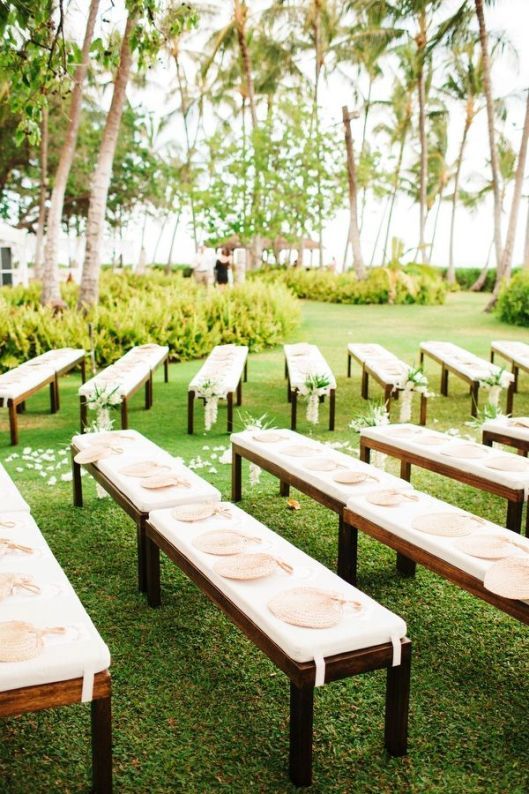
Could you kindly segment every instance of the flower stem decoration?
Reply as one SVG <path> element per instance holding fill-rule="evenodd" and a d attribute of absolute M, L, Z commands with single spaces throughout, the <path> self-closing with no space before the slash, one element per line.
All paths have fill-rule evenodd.
<path fill-rule="evenodd" d="M 257 418 L 253 416 L 248 412 L 243 412 L 239 412 L 239 417 L 243 425 L 244 431 L 263 431 L 263 430 L 272 428 L 271 422 L 267 418 L 267 414 L 266 413 Z M 253 487 L 259 484 L 262 469 L 256 464 L 250 461 L 249 468 L 249 472 L 250 486 Z"/>
<path fill-rule="evenodd" d="M 96 411 L 96 418 L 90 429 L 94 431 L 112 430 L 113 421 L 110 417 L 110 411 L 116 408 L 121 403 L 122 399 L 118 391 L 119 387 L 116 386 L 110 389 L 107 385 L 100 388 L 95 384 L 93 393 L 87 397 L 87 409 Z"/>
<path fill-rule="evenodd" d="M 312 424 L 316 425 L 319 421 L 319 402 L 320 396 L 327 394 L 331 383 L 329 376 L 325 374 L 309 374 L 306 378 L 302 389 L 300 390 L 302 395 L 307 397 L 307 403 L 306 418 Z"/>
<path fill-rule="evenodd" d="M 395 390 L 400 392 L 399 396 L 400 402 L 400 409 L 399 422 L 409 422 L 411 418 L 413 394 L 418 393 L 427 396 L 433 396 L 428 390 L 428 379 L 421 368 L 413 366 L 408 369 L 399 382 L 395 384 Z"/>
<path fill-rule="evenodd" d="M 479 385 L 488 391 L 488 396 L 487 403 L 494 408 L 498 409 L 500 395 L 502 390 L 509 387 L 513 379 L 513 375 L 506 371 L 504 367 L 491 371 L 488 377 L 480 380 Z"/>
<path fill-rule="evenodd" d="M 213 427 L 217 420 L 218 412 L 218 400 L 222 395 L 219 393 L 217 381 L 211 379 L 207 379 L 197 386 L 197 396 L 205 400 L 204 417 L 205 429 L 207 433 Z"/>
<path fill-rule="evenodd" d="M 389 415 L 385 404 L 372 401 L 369 401 L 365 413 L 359 414 L 351 420 L 349 427 L 356 432 L 360 432 L 364 428 L 370 427 L 385 426 L 390 423 Z M 384 471 L 387 458 L 386 454 L 377 450 L 371 450 L 371 460 L 372 464 L 381 470 Z"/>

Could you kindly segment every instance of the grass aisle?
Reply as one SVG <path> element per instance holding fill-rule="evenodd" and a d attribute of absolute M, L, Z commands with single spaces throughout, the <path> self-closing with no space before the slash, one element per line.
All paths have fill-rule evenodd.
<path fill-rule="evenodd" d="M 78 426 L 77 376 L 63 380 L 61 414 L 50 417 L 45 392 L 28 401 L 28 412 L 21 417 L 19 456 L 5 464 L 27 499 L 41 529 L 110 649 L 113 657 L 115 790 L 119 792 L 292 791 L 287 775 L 288 681 L 171 564 L 162 565 L 163 607 L 152 611 L 136 591 L 134 526 L 109 499 L 96 500 L 94 484 L 85 478 L 85 509 L 71 507 L 71 483 L 60 478 L 69 470 L 61 455 Z M 385 673 L 380 672 L 324 687 L 317 692 L 315 714 L 314 792 L 526 792 L 529 788 L 527 719 L 529 695 L 519 676 L 527 667 L 527 628 L 421 569 L 414 581 L 396 577 L 392 552 L 361 536 L 359 555 L 359 587 L 406 619 L 414 648 L 409 757 L 391 760 L 382 751 Z M 379 342 L 412 362 L 421 340 L 449 339 L 487 358 L 491 338 L 527 339 L 525 330 L 504 325 L 482 311 L 487 296 L 455 294 L 444 307 L 362 307 L 304 304 L 302 325 L 294 339 L 318 343 L 337 375 L 337 433 L 326 433 L 327 407 L 322 408 L 319 439 L 358 443 L 347 426 L 352 415 L 361 410 L 359 370 L 346 380 L 346 344 L 350 341 Z M 89 759 L 89 707 L 77 706 L 0 722 L 0 789 L 1 793 L 87 791 Z M 140 394 L 133 400 L 130 425 L 182 458 L 205 464 L 197 470 L 229 496 L 230 467 L 217 462 L 228 443 L 223 406 L 214 433 L 186 436 L 186 386 L 201 362 L 172 365 L 170 385 L 156 381 L 153 410 L 144 412 Z M 336 516 L 301 496 L 302 510 L 292 514 L 277 495 L 277 482 L 265 474 L 259 486 L 250 492 L 246 469 L 242 507 L 334 570 L 336 565 Z M 250 357 L 249 380 L 244 389 L 244 408 L 256 417 L 264 413 L 278 426 L 289 422 L 282 353 L 280 348 Z M 415 486 L 500 523 L 504 520 L 505 502 L 427 473 L 414 472 Z M 462 383 L 451 382 L 449 399 L 439 397 L 430 403 L 429 424 L 440 429 L 458 427 L 466 433 L 470 400 Z M 26 468 L 32 456 L 26 448 L 54 451 L 44 469 Z M 0 461 L 5 462 L 14 450 L 8 446 L 5 410 L 0 417 Z M 515 412 L 529 414 L 529 379 L 522 378 Z M 433 389 L 439 390 L 439 370 L 428 369 Z M 310 432 L 300 409 L 299 432 Z M 202 428 L 202 411 L 197 409 L 197 428 Z"/>

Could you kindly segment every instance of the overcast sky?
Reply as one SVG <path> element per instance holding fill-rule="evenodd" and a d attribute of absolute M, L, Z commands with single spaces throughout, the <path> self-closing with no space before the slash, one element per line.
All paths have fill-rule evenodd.
<path fill-rule="evenodd" d="M 506 131 L 514 146 L 518 147 L 524 111 L 523 90 L 529 87 L 529 0 L 497 0 L 495 6 L 486 10 L 488 29 L 505 32 L 518 54 L 517 60 L 507 55 L 494 65 L 493 80 L 495 96 L 507 97 L 510 111 Z M 461 210 L 456 232 L 456 251 L 459 264 L 480 266 L 486 259 L 492 237 L 492 213 L 490 201 L 485 201 L 474 214 Z M 484 112 L 471 130 L 462 178 L 463 182 L 476 186 L 489 177 L 487 166 L 488 144 Z M 161 63 L 152 74 L 148 91 L 129 90 L 129 100 L 158 115 L 168 111 L 164 90 L 169 78 L 169 70 Z M 418 207 L 404 197 L 399 200 L 394 223 L 394 233 L 404 240 L 405 248 L 411 250 L 416 243 L 418 220 Z M 333 82 L 332 90 L 328 85 L 322 92 L 322 116 L 326 125 L 333 126 L 340 123 L 342 105 L 353 103 L 350 87 Z M 347 211 L 343 211 L 329 224 L 324 233 L 325 260 L 330 261 L 333 255 L 341 264 L 347 231 Z M 383 204 L 372 199 L 368 204 L 362 235 L 363 258 L 370 261 L 379 225 L 383 219 Z M 449 203 L 442 206 L 432 262 L 445 265 L 447 261 L 449 218 L 450 212 Z M 103 0 L 104 18 L 110 21 L 100 26 L 107 33 L 111 26 L 123 27 L 123 0 L 116 0 L 112 8 L 110 0 Z M 448 160 L 454 159 L 463 121 L 462 112 L 453 106 L 450 113 L 449 149 Z M 193 254 L 192 240 L 184 222 L 177 236 L 174 261 L 188 261 Z M 526 199 L 523 204 L 519 221 L 515 260 L 521 260 L 528 204 Z M 148 259 L 158 238 L 159 226 L 154 220 L 147 226 L 146 245 Z M 131 255 L 139 249 L 137 224 L 132 224 L 127 233 Z M 85 16 L 89 0 L 73 0 L 70 9 L 76 9 L 73 19 Z M 167 228 L 159 248 L 159 260 L 167 256 L 171 232 Z M 392 82 L 390 77 L 376 86 L 377 98 L 383 98 Z M 176 119 L 166 134 L 177 139 L 183 135 L 181 125 Z M 459 0 L 444 0 L 443 17 L 458 5 Z M 259 0 L 249 0 L 248 5 L 253 12 L 263 5 Z M 358 139 L 362 133 L 359 120 L 352 132 Z M 224 0 L 228 14 L 232 0 Z M 529 194 L 529 179 L 523 193 Z M 336 156 L 344 156 L 340 149 Z"/>

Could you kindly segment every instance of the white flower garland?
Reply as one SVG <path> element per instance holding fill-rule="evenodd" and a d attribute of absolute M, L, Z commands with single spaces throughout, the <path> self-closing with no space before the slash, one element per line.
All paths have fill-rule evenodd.
<path fill-rule="evenodd" d="M 369 403 L 366 414 L 360 415 L 350 422 L 349 427 L 357 432 L 366 427 L 385 426 L 390 424 L 389 415 L 385 404 Z M 376 450 L 372 450 L 370 458 L 372 464 L 384 472 L 387 459 L 387 454 Z"/>
<path fill-rule="evenodd" d="M 414 367 L 410 367 L 400 380 L 395 385 L 395 390 L 399 391 L 400 408 L 399 421 L 403 423 L 411 421 L 412 412 L 413 394 L 418 393 L 427 396 L 434 396 L 428 390 L 428 379 L 420 368 Z"/>
<path fill-rule="evenodd" d="M 225 395 L 220 393 L 217 382 L 209 378 L 196 386 L 196 392 L 197 396 L 204 399 L 204 417 L 205 431 L 208 432 L 216 423 L 218 416 L 218 400 Z"/>
<path fill-rule="evenodd" d="M 494 371 L 486 378 L 480 380 L 479 385 L 488 391 L 488 396 L 487 401 L 490 406 L 496 410 L 499 406 L 499 401 L 502 390 L 508 388 L 515 377 L 503 368 Z"/>
<path fill-rule="evenodd" d="M 321 375 L 315 374 L 309 374 L 306 378 L 305 382 L 299 391 L 302 395 L 307 397 L 306 417 L 308 422 L 315 425 L 319 423 L 319 405 L 320 397 L 328 393 L 331 383 L 329 377 L 325 374 Z"/>

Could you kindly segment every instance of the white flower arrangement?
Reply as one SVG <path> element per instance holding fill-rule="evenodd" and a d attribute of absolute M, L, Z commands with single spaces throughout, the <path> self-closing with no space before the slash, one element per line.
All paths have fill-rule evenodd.
<path fill-rule="evenodd" d="M 390 425 L 390 418 L 385 404 L 369 401 L 366 412 L 358 415 L 349 422 L 349 427 L 356 432 L 360 432 L 364 428 L 370 427 L 385 426 Z M 377 450 L 371 450 L 371 461 L 374 466 L 384 471 L 387 458 L 386 454 Z"/>
<path fill-rule="evenodd" d="M 196 390 L 197 397 L 204 399 L 204 417 L 205 431 L 207 432 L 216 424 L 218 413 L 218 400 L 224 396 L 219 390 L 218 383 L 212 379 L 206 379 L 197 385 Z"/>
<path fill-rule="evenodd" d="M 328 393 L 331 383 L 329 376 L 326 374 L 315 374 L 308 374 L 300 391 L 302 395 L 307 397 L 307 403 L 306 418 L 312 424 L 316 425 L 319 421 L 319 403 L 320 397 Z"/>
<path fill-rule="evenodd" d="M 239 412 L 239 417 L 241 420 L 245 431 L 262 431 L 266 429 L 271 429 L 272 426 L 270 420 L 268 422 L 266 413 L 257 418 L 253 417 L 250 413 L 244 412 Z M 249 474 L 250 486 L 253 487 L 259 484 L 261 474 L 262 470 L 257 464 L 250 462 L 249 467 Z"/>
<path fill-rule="evenodd" d="M 508 388 L 515 377 L 503 367 L 490 372 L 489 376 L 480 380 L 478 385 L 488 391 L 488 395 L 487 404 L 499 412 L 499 401 L 502 390 Z"/>
<path fill-rule="evenodd" d="M 395 391 L 399 391 L 400 409 L 399 422 L 409 422 L 411 417 L 413 394 L 418 393 L 427 397 L 434 396 L 428 389 L 428 379 L 420 367 L 410 367 L 408 370 L 395 385 Z"/>
<path fill-rule="evenodd" d="M 110 416 L 110 411 L 118 406 L 121 402 L 121 396 L 118 392 L 119 387 L 117 386 L 110 388 L 106 385 L 100 388 L 95 383 L 94 391 L 87 399 L 87 409 L 96 411 L 96 418 L 89 428 L 89 432 L 96 432 L 100 431 L 111 430 L 113 426 L 113 421 Z"/>

